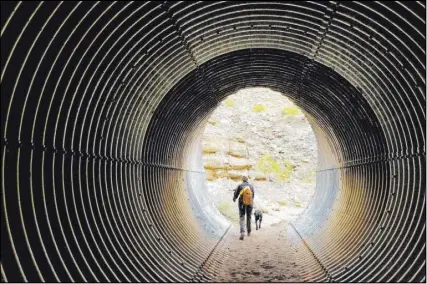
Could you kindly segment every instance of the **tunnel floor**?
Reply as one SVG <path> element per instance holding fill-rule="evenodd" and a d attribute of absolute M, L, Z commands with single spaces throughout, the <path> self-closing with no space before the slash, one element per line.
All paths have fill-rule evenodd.
<path fill-rule="evenodd" d="M 238 226 L 232 226 L 214 253 L 221 257 L 214 259 L 222 259 L 217 263 L 210 263 L 211 280 L 216 282 L 299 282 L 312 281 L 322 274 L 321 268 L 302 240 L 295 231 L 290 223 L 283 221 L 283 222 L 265 226 L 258 230 L 253 229 L 250 236 L 245 236 L 243 241 L 239 240 L 240 235 Z"/>

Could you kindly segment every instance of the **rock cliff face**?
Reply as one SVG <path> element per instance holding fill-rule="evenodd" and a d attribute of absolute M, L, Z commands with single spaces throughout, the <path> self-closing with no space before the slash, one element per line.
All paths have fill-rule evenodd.
<path fill-rule="evenodd" d="M 301 212 L 310 200 L 314 192 L 315 184 L 315 170 L 317 161 L 316 142 L 309 121 L 302 111 L 293 104 L 288 98 L 277 92 L 264 88 L 250 88 L 241 90 L 224 100 L 208 121 L 203 138 L 203 156 L 208 190 L 219 210 L 233 221 L 237 221 L 236 205 L 232 204 L 232 191 L 239 184 L 242 173 L 248 173 L 251 182 L 256 188 L 255 207 L 260 208 L 269 216 L 269 220 L 290 219 Z"/>

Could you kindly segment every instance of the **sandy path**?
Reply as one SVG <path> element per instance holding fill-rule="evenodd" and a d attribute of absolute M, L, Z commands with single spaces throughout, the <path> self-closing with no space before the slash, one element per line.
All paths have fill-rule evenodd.
<path fill-rule="evenodd" d="M 301 274 L 303 272 L 297 258 L 297 253 L 301 246 L 301 241 L 296 238 L 294 233 L 287 222 L 266 226 L 257 231 L 254 227 L 250 237 L 246 236 L 243 241 L 239 240 L 239 229 L 235 225 L 231 230 L 226 239 L 222 249 L 226 252 L 221 266 L 216 271 L 216 278 L 212 280 L 219 282 L 302 282 Z"/>

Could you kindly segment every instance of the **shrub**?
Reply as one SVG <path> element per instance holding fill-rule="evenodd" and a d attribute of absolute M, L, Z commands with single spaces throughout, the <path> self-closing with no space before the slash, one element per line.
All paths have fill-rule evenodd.
<path fill-rule="evenodd" d="M 208 123 L 215 126 L 216 125 L 220 122 L 219 121 L 215 119 L 212 119 L 208 121 Z"/>
<path fill-rule="evenodd" d="M 291 172 L 287 167 L 283 167 L 269 155 L 262 155 L 256 165 L 256 169 L 261 172 L 265 174 L 274 174 L 275 177 L 279 180 L 283 181 L 289 178 L 290 178 Z"/>
<path fill-rule="evenodd" d="M 278 204 L 282 206 L 286 206 L 288 204 L 284 201 L 278 201 Z"/>
<path fill-rule="evenodd" d="M 227 107 L 234 107 L 235 105 L 235 101 L 232 99 L 229 98 L 224 101 L 226 102 L 224 102 Z"/>
<path fill-rule="evenodd" d="M 256 105 L 253 107 L 253 111 L 256 112 L 260 112 L 265 110 L 265 106 L 260 104 L 258 104 L 259 105 Z"/>
<path fill-rule="evenodd" d="M 305 174 L 301 180 L 301 183 L 311 184 L 315 183 L 316 177 L 316 173 L 315 169 L 311 169 L 308 173 L 305 173 Z"/>
<path fill-rule="evenodd" d="M 280 169 L 280 165 L 270 156 L 272 155 L 262 155 L 256 165 L 257 169 L 265 174 L 275 172 Z"/>
<path fill-rule="evenodd" d="M 296 106 L 287 106 L 282 109 L 282 114 L 285 115 L 297 115 L 301 113 L 300 109 Z"/>
<path fill-rule="evenodd" d="M 302 207 L 301 203 L 295 200 L 294 201 L 294 205 L 297 207 L 301 208 Z"/>
<path fill-rule="evenodd" d="M 285 180 L 291 177 L 289 176 L 291 175 L 289 171 L 287 169 L 283 169 L 283 171 L 279 174 L 278 178 L 281 180 Z"/>
<path fill-rule="evenodd" d="M 286 160 L 285 163 L 286 170 L 287 168 L 289 171 L 293 171 L 295 168 L 295 167 L 291 162 Z"/>
<path fill-rule="evenodd" d="M 238 223 L 239 219 L 237 208 L 235 204 L 231 201 L 227 200 L 220 200 L 216 205 L 218 211 L 232 222 L 234 223 Z"/>

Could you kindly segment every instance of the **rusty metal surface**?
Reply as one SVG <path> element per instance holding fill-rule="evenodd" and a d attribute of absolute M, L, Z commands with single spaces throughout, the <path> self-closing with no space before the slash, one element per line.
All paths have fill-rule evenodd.
<path fill-rule="evenodd" d="M 2 197 L 1 242 L 1 281 L 103 281 L 182 281 L 210 279 L 206 262 L 213 263 L 222 255 L 214 252 L 228 227 L 204 193 L 204 176 L 199 148 L 204 124 L 219 102 L 234 91 L 247 86 L 265 86 L 286 94 L 309 115 L 318 144 L 319 158 L 316 193 L 308 208 L 293 225 L 325 273 L 308 260 L 306 269 L 313 267 L 312 281 L 425 282 L 425 2 L 184 2 L 2 2 L 1 57 Z"/>

